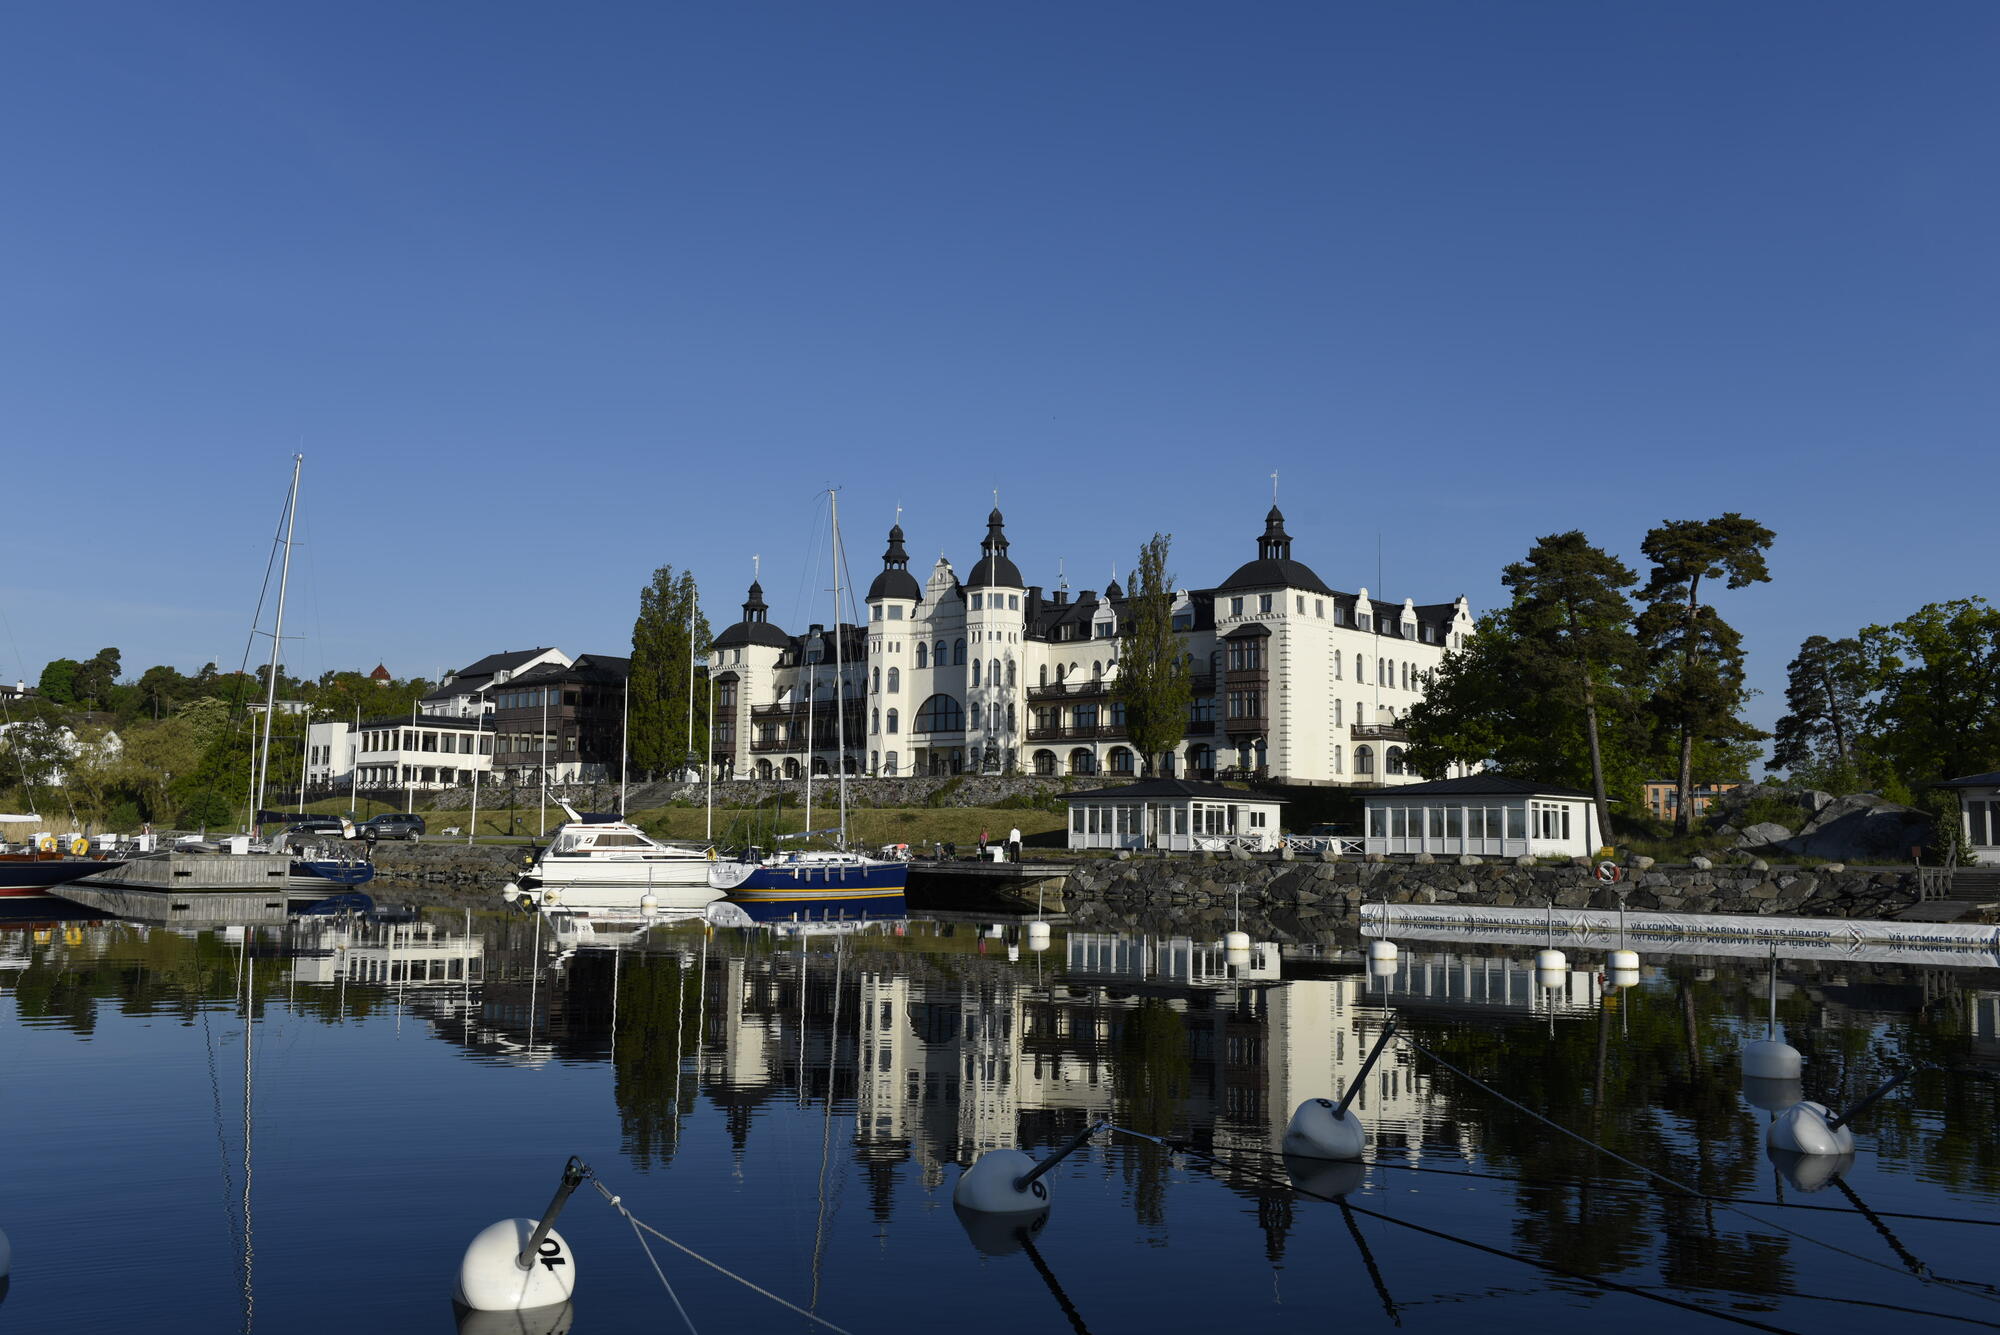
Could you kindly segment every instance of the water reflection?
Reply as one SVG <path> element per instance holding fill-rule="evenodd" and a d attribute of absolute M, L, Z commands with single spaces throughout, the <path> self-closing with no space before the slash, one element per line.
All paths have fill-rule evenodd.
<path fill-rule="evenodd" d="M 711 1119 L 738 1164 L 760 1136 L 795 1133 L 800 1109 L 817 1119 L 821 1249 L 829 1173 L 852 1173 L 882 1227 L 913 1201 L 941 1202 L 958 1166 L 993 1148 L 1050 1146 L 1099 1118 L 1189 1146 L 1260 1232 L 1265 1263 L 1282 1268 L 1317 1197 L 1424 1211 L 1411 1186 L 1458 1192 L 1429 1222 L 1576 1274 L 1615 1276 L 1775 1312 L 1803 1288 L 1824 1287 L 1829 1257 L 1717 1201 L 1878 1197 L 1944 1214 L 1990 1213 L 2000 1197 L 2000 986 L 1990 972 L 1834 960 L 1786 963 L 1774 995 L 1779 1025 L 1807 1060 L 1802 1082 L 1742 1082 L 1735 1061 L 1744 1040 L 1762 1035 L 1770 1002 L 1762 964 L 1681 959 L 1646 966 L 1636 987 L 1609 987 L 1601 961 L 1572 960 L 1552 986 L 1538 985 L 1531 951 L 1491 944 L 1405 948 L 1391 967 L 1373 971 L 1355 948 L 1254 945 L 1245 953 L 1183 936 L 1058 931 L 1045 953 L 1008 925 L 911 922 L 827 934 L 673 924 L 576 933 L 526 916 L 435 917 L 410 924 L 343 922 L 186 931 L 102 922 L 27 925 L 0 932 L 0 984 L 27 1028 L 86 1039 L 113 1013 L 194 1021 L 207 1010 L 284 1011 L 327 1026 L 393 1018 L 482 1063 L 607 1071 L 622 1152 L 635 1169 L 675 1165 L 699 1120 Z M 1864 1129 L 1868 1163 L 1788 1162 L 1762 1146 L 1768 1117 L 1804 1095 L 1843 1108 L 1905 1065 L 1917 1068 L 1908 1093 L 1877 1105 Z M 1355 1098 L 1375 1147 L 1368 1164 L 1289 1163 L 1280 1157 L 1287 1118 L 1302 1100 L 1342 1095 L 1392 1015 L 1415 1045 L 1392 1044 Z M 1139 1236 L 1166 1241 L 1193 1170 L 1169 1146 L 1125 1139 L 1101 1154 Z M 971 1229 L 974 1254 L 1004 1259 L 1025 1250 L 1069 1311 L 1069 1267 L 1033 1251 L 1038 1233 L 1015 1222 Z M 1390 1286 L 1352 1214 L 1345 1215 L 1382 1309 L 1392 1316 L 1419 1303 Z M 1700 1192 L 1684 1195 L 1556 1133 L 1525 1108 Z M 1924 1259 L 1965 1258 L 1985 1251 L 1947 1238 Z M 1424 1048 L 1479 1078 L 1485 1089 L 1422 1057 Z M 1900 1242 L 1877 1257 L 1907 1273 Z"/>

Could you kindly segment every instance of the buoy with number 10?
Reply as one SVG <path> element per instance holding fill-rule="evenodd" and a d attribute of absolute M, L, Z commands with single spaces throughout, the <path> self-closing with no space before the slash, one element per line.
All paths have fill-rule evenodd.
<path fill-rule="evenodd" d="M 575 1285 L 575 1261 L 566 1241 L 553 1228 L 553 1222 L 570 1196 L 589 1174 L 589 1168 L 573 1155 L 566 1165 L 556 1192 L 540 1221 L 519 1218 L 500 1220 L 481 1231 L 469 1244 L 460 1264 L 455 1298 L 460 1305 L 476 1311 L 519 1311 L 557 1306 L 568 1302 Z"/>

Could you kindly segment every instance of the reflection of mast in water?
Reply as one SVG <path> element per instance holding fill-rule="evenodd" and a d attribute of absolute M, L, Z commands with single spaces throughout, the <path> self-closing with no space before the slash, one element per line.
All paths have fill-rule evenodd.
<path fill-rule="evenodd" d="M 247 949 L 249 931 L 244 929 L 244 950 L 243 1016 L 244 1028 L 243 1066 L 244 1079 L 243 1102 L 243 1130 L 242 1239 L 243 1331 L 248 1335 L 252 1327 L 254 1301 L 253 1286 L 252 1201 L 252 1076 L 254 1000 L 254 956 Z"/>
<path fill-rule="evenodd" d="M 828 1206 L 826 1182 L 830 1153 L 830 1139 L 834 1094 L 837 1075 L 842 962 L 842 942 L 837 936 L 834 941 L 835 963 L 833 986 L 832 1019 L 829 1044 L 828 1081 L 824 1099 L 822 1153 L 817 1187 L 818 1211 L 811 1269 L 811 1295 L 809 1310 L 816 1311 L 825 1249 Z M 803 1088 L 805 1072 L 801 1068 L 801 1084 Z"/>

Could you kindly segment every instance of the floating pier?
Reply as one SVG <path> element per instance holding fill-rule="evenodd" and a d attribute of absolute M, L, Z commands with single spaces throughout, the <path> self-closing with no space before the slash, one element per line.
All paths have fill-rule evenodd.
<path fill-rule="evenodd" d="M 135 920 L 174 924 L 250 924 L 285 921 L 291 858 L 289 854 L 172 852 L 135 859 L 105 872 L 58 888 L 60 897 L 87 908 Z"/>

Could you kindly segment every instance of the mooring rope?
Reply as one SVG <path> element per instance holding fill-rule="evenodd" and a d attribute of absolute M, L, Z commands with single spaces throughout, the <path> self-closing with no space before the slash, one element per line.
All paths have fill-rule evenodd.
<path fill-rule="evenodd" d="M 592 1185 L 611 1207 L 627 1220 L 637 1231 L 641 1230 L 670 1245 L 689 1257 L 758 1294 L 839 1335 L 853 1335 L 849 1331 L 777 1295 L 691 1249 L 635 1216 L 622 1203 L 622 1198 L 612 1192 L 593 1175 Z M 655 1260 L 653 1266 L 665 1284 L 665 1277 Z M 653 1259 L 649 1246 L 646 1254 Z M 683 1308 L 682 1314 L 685 1321 L 686 1314 Z"/>
<path fill-rule="evenodd" d="M 1668 1175 L 1608 1149 L 1500 1091 L 1399 1032 L 1395 1037 L 1409 1048 L 1510 1106 L 1573 1140 L 1691 1196 L 1704 1196 L 1700 1191 Z M 1755 1223 L 1796 1240 L 1826 1249 L 1853 1260 L 1899 1275 L 1908 1273 L 1920 1283 L 1939 1284 L 1983 1301 L 2000 1302 L 2000 1295 L 1971 1291 L 1978 1283 L 1948 1279 L 1928 1273 L 1908 1272 L 1898 1267 L 1757 1216 L 1744 1207 L 1724 1199 L 1721 1206 Z"/>
<path fill-rule="evenodd" d="M 1304 1196 L 1344 1206 L 1353 1213 L 1487 1253 L 1494 1256 L 1523 1263 L 1555 1275 L 1649 1300 L 1750 1328 L 1788 1335 L 1801 1335 L 1790 1328 L 1776 1326 L 1589 1273 L 1576 1271 L 1521 1253 L 1498 1248 L 1348 1202 L 1336 1197 L 1314 1192 L 1289 1180 L 1265 1174 L 1265 1181 Z M 1190 1145 L 1113 1125 L 1110 1129 L 1183 1153 L 1187 1153 L 1216 1165 L 1241 1171 L 1243 1167 Z"/>

